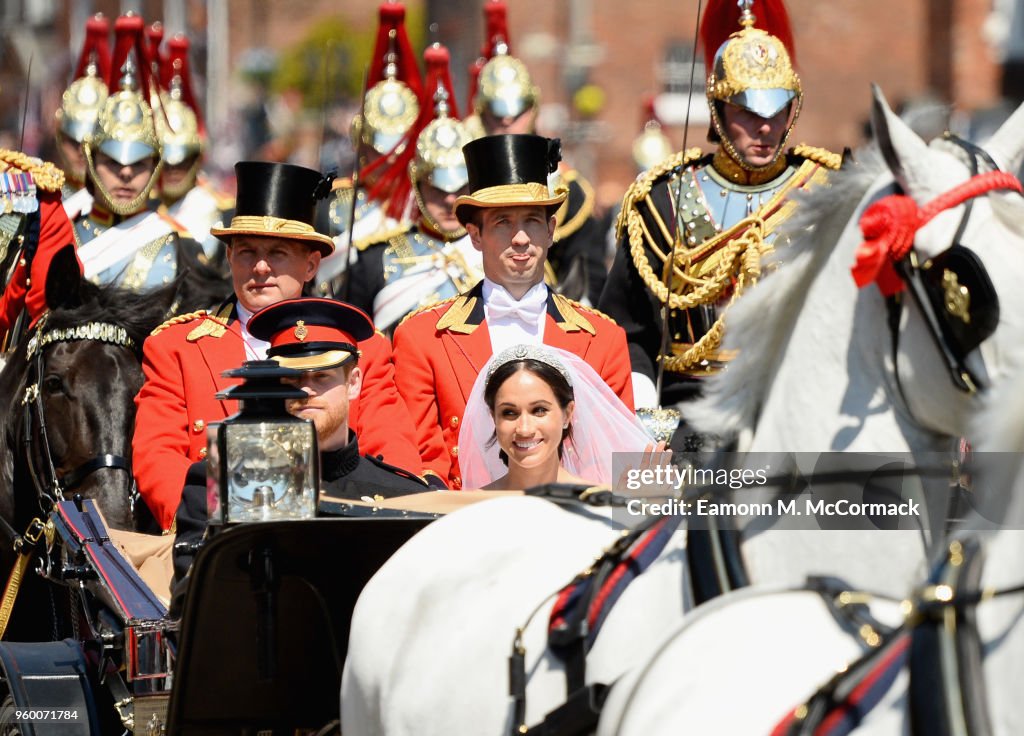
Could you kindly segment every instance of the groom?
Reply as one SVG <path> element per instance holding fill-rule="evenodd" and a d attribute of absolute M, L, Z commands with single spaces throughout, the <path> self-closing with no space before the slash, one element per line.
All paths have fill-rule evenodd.
<path fill-rule="evenodd" d="M 632 410 L 632 388 L 625 332 L 603 314 L 554 293 L 544 283 L 546 261 L 555 230 L 555 213 L 566 197 L 565 191 L 550 192 L 547 181 L 560 159 L 560 142 L 535 135 L 499 135 L 477 139 L 463 148 L 469 175 L 470 193 L 455 200 L 455 215 L 468 231 L 474 248 L 482 253 L 484 280 L 463 294 L 413 313 L 393 333 L 397 385 L 412 415 L 424 467 L 447 481 L 453 490 L 463 487 L 458 464 L 458 435 L 468 395 L 479 373 L 492 354 L 517 343 L 547 344 L 577 354 L 587 361 Z"/>

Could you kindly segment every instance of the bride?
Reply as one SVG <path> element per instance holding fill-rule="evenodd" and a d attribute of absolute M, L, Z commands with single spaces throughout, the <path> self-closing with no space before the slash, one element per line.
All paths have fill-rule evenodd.
<path fill-rule="evenodd" d="M 656 446 L 634 415 L 585 361 L 573 354 L 547 345 L 516 345 L 493 356 L 476 381 L 469 398 L 459 440 L 460 460 L 465 488 L 483 488 L 487 490 L 518 490 L 551 483 L 609 485 L 613 483 L 612 461 L 614 452 L 660 452 L 664 446 Z"/>

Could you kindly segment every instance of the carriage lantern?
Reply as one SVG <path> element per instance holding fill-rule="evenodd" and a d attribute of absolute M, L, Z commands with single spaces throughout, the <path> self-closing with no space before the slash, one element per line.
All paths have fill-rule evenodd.
<path fill-rule="evenodd" d="M 315 429 L 312 421 L 295 417 L 286 411 L 284 402 L 289 399 L 306 397 L 302 390 L 282 383 L 281 378 L 301 375 L 299 371 L 282 367 L 275 361 L 248 361 L 240 368 L 224 372 L 225 377 L 244 379 L 242 383 L 218 394 L 217 399 L 239 400 L 240 412 L 208 427 L 207 493 L 210 524 L 217 525 L 250 522 L 314 518 L 319 492 L 319 457 Z"/>

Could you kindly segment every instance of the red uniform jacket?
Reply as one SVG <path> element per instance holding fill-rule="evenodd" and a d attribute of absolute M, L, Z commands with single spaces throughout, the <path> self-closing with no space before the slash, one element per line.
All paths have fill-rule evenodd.
<path fill-rule="evenodd" d="M 451 488 L 461 488 L 458 460 L 458 435 L 467 400 L 477 376 L 492 355 L 490 338 L 486 323 L 481 282 L 469 292 L 414 314 L 397 328 L 393 337 L 397 384 L 416 426 L 418 444 L 425 469 L 446 479 Z M 544 338 L 546 344 L 577 354 L 589 363 L 628 407 L 633 408 L 631 370 L 624 331 L 607 317 L 549 292 Z"/>
<path fill-rule="evenodd" d="M 20 259 L 6 288 L 0 298 L 0 338 L 10 329 L 24 306 L 27 310 L 30 322 L 34 322 L 46 308 L 45 289 L 46 278 L 52 258 L 63 246 L 75 243 L 71 225 L 63 208 L 59 191 L 51 193 L 38 188 L 37 195 L 39 206 L 39 239 L 35 252 L 28 267 L 24 256 Z M 12 243 L 10 247 L 16 247 L 16 243 Z"/>
<path fill-rule="evenodd" d="M 146 379 L 136 399 L 137 414 L 133 445 L 133 466 L 140 493 L 163 530 L 171 527 L 181 496 L 188 465 L 206 457 L 207 425 L 237 412 L 237 402 L 217 400 L 215 394 L 239 382 L 220 375 L 226 370 L 239 367 L 245 360 L 244 340 L 231 302 L 218 311 L 227 328 L 204 315 L 181 321 L 156 331 L 144 344 L 143 370 Z M 382 455 L 387 462 L 419 475 L 422 470 L 409 413 L 396 389 L 390 342 L 378 333 L 359 343 L 363 381 L 360 396 L 350 404 L 349 424 L 358 436 L 361 450 L 365 455 Z"/>

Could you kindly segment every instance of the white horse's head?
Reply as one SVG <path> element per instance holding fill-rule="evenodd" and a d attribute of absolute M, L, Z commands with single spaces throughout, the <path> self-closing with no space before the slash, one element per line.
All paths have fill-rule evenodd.
<path fill-rule="evenodd" d="M 895 343 L 889 323 L 893 313 L 874 283 L 858 290 L 850 273 L 865 240 L 861 227 L 864 211 L 890 195 L 903 192 L 902 209 L 914 214 L 972 179 L 972 157 L 981 174 L 993 168 L 986 158 L 943 138 L 928 145 L 893 113 L 876 87 L 873 120 L 878 147 L 858 154 L 858 162 L 833 175 L 829 185 L 800 198 L 797 213 L 782 227 L 774 257 L 783 267 L 763 280 L 733 307 L 727 316 L 725 347 L 739 350 L 739 357 L 709 382 L 705 397 L 686 414 L 696 429 L 723 434 L 739 432 L 744 448 L 764 450 L 803 451 L 839 450 L 896 451 L 925 448 L 939 437 L 963 434 L 967 416 L 976 409 L 977 395 L 956 388 L 954 381 L 964 372 L 985 387 L 1000 381 L 1008 355 L 1024 348 L 1014 337 L 1024 321 L 1024 196 L 1000 188 L 982 191 L 949 208 L 936 208 L 926 223 L 909 228 L 916 263 L 937 265 L 920 276 L 938 289 L 934 323 L 948 322 L 931 334 L 924 313 L 907 290 L 903 294 Z M 1024 155 L 1024 106 L 982 147 L 1001 169 L 1015 171 Z M 964 251 L 957 248 L 957 263 L 943 264 L 955 240 L 978 259 L 976 273 L 959 272 Z M 947 369 L 950 325 L 960 344 L 951 346 L 964 370 Z M 990 282 L 995 301 L 986 301 L 981 282 Z M 952 308 L 945 309 L 943 289 L 947 289 Z"/>

